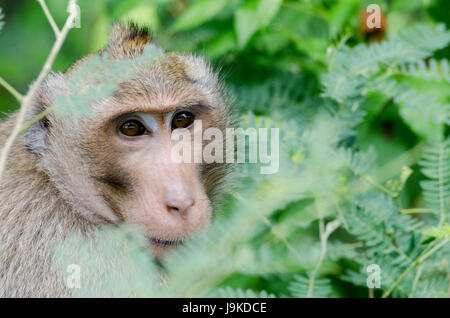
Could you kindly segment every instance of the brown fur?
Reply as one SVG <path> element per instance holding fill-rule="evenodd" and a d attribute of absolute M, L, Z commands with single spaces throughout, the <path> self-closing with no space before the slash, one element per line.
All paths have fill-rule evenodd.
<path fill-rule="evenodd" d="M 204 120 L 208 125 L 223 129 L 231 124 L 228 110 L 218 78 L 203 60 L 194 56 L 166 53 L 166 59 L 140 70 L 137 78 L 121 83 L 113 97 L 92 105 L 94 117 L 77 120 L 52 112 L 35 128 L 37 132 L 46 131 L 45 139 L 33 146 L 28 146 L 29 140 L 34 144 L 34 130 L 30 129 L 27 139 L 23 134 L 17 139 L 9 155 L 6 170 L 0 185 L 0 297 L 61 297 L 70 295 L 64 284 L 61 275 L 54 267 L 50 250 L 52 243 L 63 240 L 71 233 L 76 232 L 88 235 L 104 224 L 117 224 L 125 220 L 137 223 L 144 222 L 152 230 L 152 223 L 146 219 L 149 215 L 136 214 L 135 204 L 144 204 L 148 209 L 148 199 L 161 194 L 145 187 L 146 194 L 134 186 L 143 182 L 152 167 L 139 160 L 132 164 L 118 160 L 121 152 L 110 140 L 111 135 L 105 123 L 123 113 L 138 111 L 157 112 L 162 116 L 178 105 L 201 102 L 211 106 L 211 112 Z M 115 25 L 108 46 L 97 54 L 108 53 L 110 57 L 118 59 L 138 57 L 151 40 L 148 31 L 134 26 Z M 185 181 L 199 179 L 200 184 L 193 181 L 188 187 L 196 191 L 204 191 L 211 202 L 218 193 L 227 171 L 227 165 L 205 165 L 197 172 L 183 166 L 174 167 L 172 178 Z M 50 74 L 39 90 L 28 120 L 53 104 L 56 94 L 71 95 L 66 83 L 71 75 L 94 55 L 90 55 L 77 62 L 64 74 L 56 73 Z M 16 114 L 12 115 L 0 125 L 0 144 L 4 144 L 15 122 Z M 205 222 L 205 215 L 199 215 L 185 224 L 186 231 L 195 229 Z M 169 221 L 163 235 L 173 235 Z M 155 168 L 159 174 L 173 171 Z M 154 178 L 168 178 L 164 175 L 153 174 Z"/>

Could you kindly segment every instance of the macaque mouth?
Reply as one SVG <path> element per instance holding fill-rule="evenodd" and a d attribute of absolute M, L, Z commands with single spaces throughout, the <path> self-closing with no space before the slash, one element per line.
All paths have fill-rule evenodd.
<path fill-rule="evenodd" d="M 182 244 L 182 240 L 165 240 L 157 238 L 152 237 L 148 237 L 149 242 L 155 245 L 163 247 L 176 246 L 180 245 Z"/>

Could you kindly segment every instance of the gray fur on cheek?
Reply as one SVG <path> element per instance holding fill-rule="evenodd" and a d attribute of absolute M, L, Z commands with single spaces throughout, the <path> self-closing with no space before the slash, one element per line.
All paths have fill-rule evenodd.
<path fill-rule="evenodd" d="M 42 151 L 46 148 L 46 141 L 47 129 L 41 121 L 38 122 L 33 124 L 27 131 L 25 135 L 25 146 L 27 150 L 33 153 L 39 153 Z"/>

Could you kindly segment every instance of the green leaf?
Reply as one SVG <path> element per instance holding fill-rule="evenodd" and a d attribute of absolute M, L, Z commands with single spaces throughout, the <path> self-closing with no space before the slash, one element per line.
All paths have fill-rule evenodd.
<path fill-rule="evenodd" d="M 450 238 L 450 225 L 448 224 L 443 224 L 443 226 L 439 227 L 428 228 L 422 232 L 426 235 L 428 235 L 433 238 L 440 238 L 438 239 Z"/>
<path fill-rule="evenodd" d="M 158 17 L 156 8 L 149 3 L 145 3 L 133 8 L 122 15 L 121 15 L 120 19 L 125 22 L 132 21 L 136 23 L 141 26 L 148 26 L 152 30 L 156 30 L 159 28 L 160 22 Z"/>
<path fill-rule="evenodd" d="M 272 54 L 280 50 L 285 47 L 289 43 L 289 39 L 283 34 L 275 30 L 268 29 L 262 32 L 255 38 L 255 46 L 258 50 L 269 52 L 267 53 Z"/>
<path fill-rule="evenodd" d="M 183 13 L 169 29 L 170 32 L 175 32 L 182 31 L 196 27 L 210 20 L 225 8 L 227 1 L 225 0 L 216 0 L 212 1 L 208 0 L 200 0 L 195 2 L 184 11 Z"/>
<path fill-rule="evenodd" d="M 235 13 L 234 27 L 237 35 L 238 45 L 239 48 L 244 48 L 250 39 L 253 35 L 260 27 L 258 19 L 258 11 L 254 8 L 244 7 L 246 8 L 239 8 Z"/>
<path fill-rule="evenodd" d="M 450 137 L 447 140 L 439 142 L 431 142 L 424 150 L 423 158 L 419 162 L 422 168 L 421 171 L 428 179 L 420 182 L 427 207 L 440 214 L 441 222 L 443 222 L 448 219 L 450 203 Z"/>
<path fill-rule="evenodd" d="M 259 22 L 261 27 L 265 27 L 271 22 L 273 18 L 277 13 L 279 9 L 282 2 L 282 0 L 260 0 L 257 7 L 257 10 Z"/>
<path fill-rule="evenodd" d="M 449 63 L 447 59 L 443 59 L 439 61 L 435 59 L 431 58 L 426 63 L 424 60 L 420 60 L 415 63 L 407 63 L 400 65 L 399 69 L 402 73 L 413 77 L 422 78 L 429 81 L 430 80 L 446 82 L 450 83 L 450 68 Z"/>
<path fill-rule="evenodd" d="M 275 295 L 267 292 L 263 290 L 263 291 L 256 292 L 252 290 L 248 289 L 247 290 L 243 290 L 239 288 L 235 289 L 231 287 L 225 287 L 220 289 L 216 292 L 218 297 L 225 298 L 273 298 L 276 296 Z"/>
<path fill-rule="evenodd" d="M 309 286 L 311 282 L 309 277 L 306 277 L 302 275 L 295 275 L 292 282 L 290 282 L 288 288 L 291 293 L 293 297 L 300 298 L 304 298 L 308 296 Z M 329 297 L 332 292 L 331 281 L 326 278 L 316 278 L 314 282 L 314 286 L 313 290 L 312 297 L 318 297 L 320 298 Z"/>
<path fill-rule="evenodd" d="M 315 13 L 308 10 L 301 6 L 296 6 L 289 3 L 289 5 L 284 5 L 281 7 L 272 24 L 273 28 L 283 35 L 286 35 L 289 39 L 295 43 L 297 50 L 301 51 L 316 60 L 323 62 L 325 62 L 326 54 L 326 50 L 329 45 L 328 38 L 328 26 L 327 21 Z"/>
<path fill-rule="evenodd" d="M 332 9 L 330 13 L 329 24 L 329 30 L 331 38 L 334 38 L 342 29 L 345 23 L 353 16 L 357 15 L 357 12 L 360 2 L 359 0 L 346 0 L 344 1 L 339 1 Z"/>
<path fill-rule="evenodd" d="M 222 33 L 206 44 L 205 54 L 208 58 L 212 59 L 220 56 L 232 50 L 236 47 L 236 41 L 234 32 L 228 31 L 229 32 Z"/>

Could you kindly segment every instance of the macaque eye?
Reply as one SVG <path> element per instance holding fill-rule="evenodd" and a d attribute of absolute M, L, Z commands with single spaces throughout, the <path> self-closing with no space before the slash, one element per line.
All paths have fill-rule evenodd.
<path fill-rule="evenodd" d="M 142 123 L 141 123 L 137 120 L 129 120 L 122 124 L 119 129 L 122 134 L 132 137 L 137 136 L 143 135 L 147 130 Z"/>
<path fill-rule="evenodd" d="M 182 111 L 184 112 L 180 112 L 175 115 L 172 120 L 172 129 L 182 128 L 186 128 L 190 126 L 194 120 L 195 116 L 191 113 L 186 111 Z"/>

